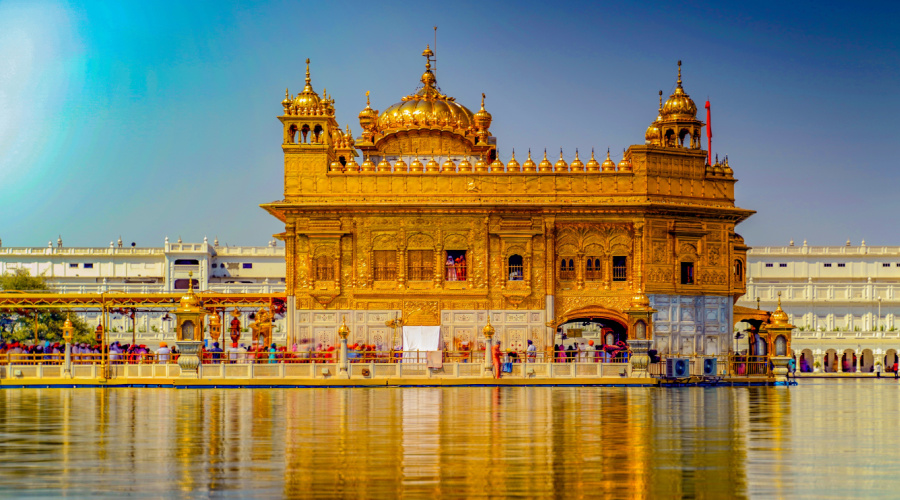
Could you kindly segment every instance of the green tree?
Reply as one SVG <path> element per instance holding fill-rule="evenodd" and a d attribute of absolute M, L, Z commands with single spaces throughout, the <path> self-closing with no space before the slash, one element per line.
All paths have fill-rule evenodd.
<path fill-rule="evenodd" d="M 13 340 L 29 342 L 35 339 L 35 324 L 38 339 L 53 342 L 63 342 L 62 328 L 68 313 L 58 309 L 23 309 L 8 312 L 4 311 L 0 312 L 0 337 L 6 340 Z M 28 270 L 19 268 L 12 273 L 8 272 L 0 276 L 0 289 L 6 292 L 12 291 L 31 292 L 50 292 L 51 288 L 43 276 L 31 276 Z M 80 342 L 93 343 L 95 338 L 92 328 L 78 314 L 71 314 L 70 318 L 75 329 L 72 340 L 76 343 Z"/>

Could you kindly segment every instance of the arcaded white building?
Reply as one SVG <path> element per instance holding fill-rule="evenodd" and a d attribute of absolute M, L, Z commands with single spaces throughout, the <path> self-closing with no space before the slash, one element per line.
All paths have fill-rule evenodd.
<path fill-rule="evenodd" d="M 285 252 L 274 240 L 265 246 L 220 246 L 216 240 L 211 245 L 205 237 L 202 243 L 170 242 L 167 237 L 161 247 L 133 247 L 122 243 L 121 239 L 104 247 L 66 247 L 61 238 L 45 247 L 0 247 L 0 274 L 26 268 L 32 276 L 43 276 L 55 293 L 98 293 L 119 291 L 130 293 L 170 293 L 188 290 L 190 278 L 196 290 L 224 293 L 276 293 L 285 291 Z M 174 339 L 174 322 L 164 320 L 165 314 L 161 312 L 137 312 L 135 339 L 142 343 Z M 131 318 L 114 316 L 111 321 L 111 339 L 131 342 Z M 286 334 L 282 319 L 275 322 L 274 338 L 283 342 Z M 93 326 L 100 321 L 98 313 L 80 313 Z M 249 324 L 250 309 L 242 312 L 242 325 Z"/>
<path fill-rule="evenodd" d="M 824 371 L 841 371 L 848 367 L 870 372 L 880 360 L 884 366 L 892 365 L 900 346 L 900 296 L 900 246 L 867 246 L 864 241 L 859 245 L 853 245 L 849 241 L 843 246 L 826 246 L 790 245 L 782 247 L 754 247 L 747 254 L 747 292 L 736 305 L 757 308 L 757 301 L 763 310 L 774 310 L 780 292 L 783 308 L 796 328 L 793 333 L 792 347 L 796 355 L 804 354 L 811 368 L 817 360 Z"/>

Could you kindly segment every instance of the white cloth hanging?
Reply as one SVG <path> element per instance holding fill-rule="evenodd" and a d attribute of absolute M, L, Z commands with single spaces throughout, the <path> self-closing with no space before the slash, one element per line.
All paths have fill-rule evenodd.
<path fill-rule="evenodd" d="M 440 326 L 402 326 L 403 348 L 403 362 L 408 363 L 426 363 L 426 352 L 431 351 L 440 351 Z"/>

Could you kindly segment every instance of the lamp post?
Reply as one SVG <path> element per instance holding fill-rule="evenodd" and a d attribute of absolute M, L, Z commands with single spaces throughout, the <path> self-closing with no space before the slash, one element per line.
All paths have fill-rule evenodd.
<path fill-rule="evenodd" d="M 339 363 L 339 378 L 348 379 L 350 378 L 349 374 L 349 370 L 347 338 L 350 332 L 349 327 L 345 323 L 346 318 L 344 317 L 338 331 L 341 341 L 339 357 L 340 355 Z"/>
<path fill-rule="evenodd" d="M 878 303 L 878 315 L 875 330 L 878 331 L 878 327 L 880 326 L 881 316 L 881 309 L 882 297 L 879 296 L 877 299 Z"/>
<path fill-rule="evenodd" d="M 64 373 L 64 378 L 72 378 L 71 365 L 71 342 L 73 337 L 74 327 L 71 321 L 68 312 L 67 317 L 62 328 L 63 336 L 65 343 Z"/>
<path fill-rule="evenodd" d="M 490 313 L 488 310 L 487 323 L 483 329 L 483 333 L 487 340 L 485 355 L 484 371 L 493 373 L 492 354 L 492 349 L 493 345 L 492 338 L 495 332 L 494 328 L 490 322 Z"/>

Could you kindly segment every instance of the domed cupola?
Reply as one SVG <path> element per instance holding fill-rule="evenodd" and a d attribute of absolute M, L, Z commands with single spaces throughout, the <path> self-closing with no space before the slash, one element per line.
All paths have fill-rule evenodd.
<path fill-rule="evenodd" d="M 675 119 L 679 118 L 688 119 L 696 119 L 697 106 L 687 93 L 683 90 L 681 75 L 681 61 L 678 61 L 678 76 L 675 90 L 662 107 L 662 115 L 667 119 Z"/>
<path fill-rule="evenodd" d="M 371 108 L 370 105 L 370 92 L 366 90 L 366 107 L 359 114 L 359 120 L 361 127 L 365 130 L 370 128 L 374 124 L 377 119 L 378 111 Z"/>
<path fill-rule="evenodd" d="M 320 110 L 321 100 L 318 94 L 312 89 L 309 67 L 310 60 L 306 58 L 306 68 L 305 85 L 302 91 L 293 99 L 292 104 L 293 114 L 304 115 L 316 115 Z"/>
<path fill-rule="evenodd" d="M 675 147 L 691 149 L 701 149 L 700 131 L 704 124 L 696 118 L 697 106 L 683 88 L 681 74 L 681 61 L 678 61 L 678 76 L 675 90 L 666 102 L 661 107 L 657 121 L 648 128 L 645 138 L 648 144 L 659 145 L 665 147 Z M 654 126 L 659 129 L 659 144 L 655 144 L 655 135 Z"/>

